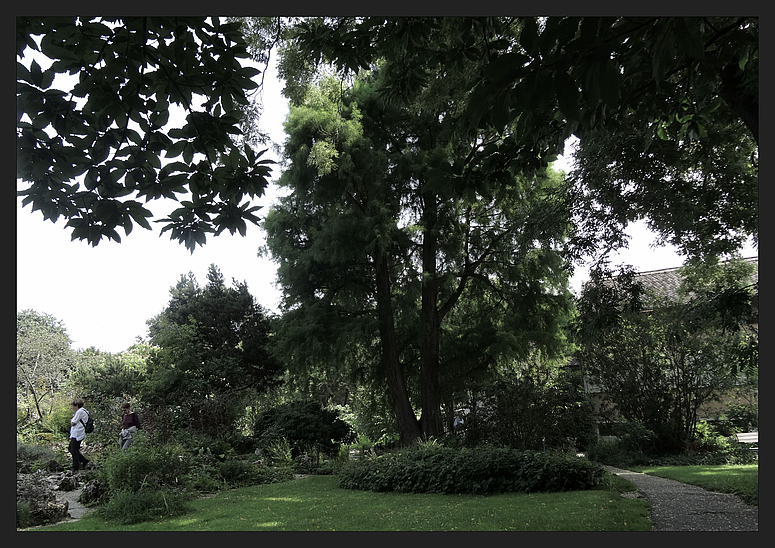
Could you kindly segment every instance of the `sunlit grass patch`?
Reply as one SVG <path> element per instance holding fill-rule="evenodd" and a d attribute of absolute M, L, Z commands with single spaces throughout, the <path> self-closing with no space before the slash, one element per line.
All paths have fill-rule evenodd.
<path fill-rule="evenodd" d="M 638 471 L 698 486 L 711 491 L 734 494 L 750 504 L 758 505 L 758 463 L 743 465 L 704 465 L 648 467 L 638 468 Z"/>
<path fill-rule="evenodd" d="M 389 493 L 379 493 L 337 488 L 335 476 L 314 476 L 284 483 L 262 485 L 223 492 L 213 497 L 191 501 L 192 512 L 184 516 L 128 526 L 119 526 L 88 516 L 78 522 L 58 525 L 46 530 L 181 531 L 642 531 L 651 529 L 648 513 L 649 505 L 646 501 L 621 498 L 616 491 L 600 490 L 529 494 L 513 493 L 489 496 Z"/>

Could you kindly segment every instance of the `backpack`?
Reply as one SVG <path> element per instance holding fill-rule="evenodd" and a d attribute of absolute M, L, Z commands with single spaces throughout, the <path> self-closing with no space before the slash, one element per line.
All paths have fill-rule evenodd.
<path fill-rule="evenodd" d="M 94 430 L 94 422 L 93 420 L 90 416 L 84 424 L 83 420 L 81 420 L 81 421 L 84 426 L 85 432 L 88 433 L 92 433 Z"/>

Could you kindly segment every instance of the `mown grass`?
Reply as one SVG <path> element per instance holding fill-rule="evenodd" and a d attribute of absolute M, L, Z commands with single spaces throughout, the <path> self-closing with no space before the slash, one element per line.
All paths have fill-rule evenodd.
<path fill-rule="evenodd" d="M 704 465 L 682 466 L 636 467 L 633 470 L 698 486 L 710 491 L 733 494 L 738 496 L 747 503 L 758 506 L 758 463 L 748 465 Z"/>
<path fill-rule="evenodd" d="M 115 525 L 89 513 L 82 520 L 36 529 L 40 531 L 642 531 L 651 530 L 652 524 L 648 518 L 649 504 L 643 500 L 622 498 L 616 489 L 540 494 L 511 494 L 487 496 L 378 493 L 337 488 L 334 476 L 314 476 L 294 481 L 257 486 L 221 492 L 211 498 L 194 500 L 190 504 L 192 511 L 182 516 L 125 526 Z M 621 488 L 622 483 L 617 480 L 612 482 Z"/>

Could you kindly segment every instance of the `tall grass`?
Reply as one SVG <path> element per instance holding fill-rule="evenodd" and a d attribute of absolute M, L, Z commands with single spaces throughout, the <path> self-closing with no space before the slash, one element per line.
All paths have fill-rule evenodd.
<path fill-rule="evenodd" d="M 40 530 L 121 531 L 639 531 L 652 530 L 648 515 L 649 504 L 641 500 L 620 498 L 618 491 L 606 489 L 544 494 L 505 494 L 489 496 L 424 494 L 378 493 L 337 488 L 334 476 L 313 476 L 303 479 L 282 483 L 262 485 L 221 492 L 211 498 L 195 500 L 190 503 L 192 511 L 184 515 L 130 525 L 122 525 L 102 520 L 97 516 L 89 514 L 78 522 L 64 523 Z"/>

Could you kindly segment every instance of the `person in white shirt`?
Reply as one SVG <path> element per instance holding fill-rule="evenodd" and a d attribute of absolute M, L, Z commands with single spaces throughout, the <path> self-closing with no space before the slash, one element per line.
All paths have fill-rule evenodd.
<path fill-rule="evenodd" d="M 84 423 L 88 421 L 89 416 L 87 411 L 84 408 L 84 403 L 82 399 L 74 399 L 72 405 L 74 414 L 70 422 L 71 426 L 70 431 L 70 437 L 68 451 L 72 454 L 73 460 L 73 472 L 79 471 L 81 463 L 85 469 L 89 462 L 80 451 L 80 446 L 82 441 L 86 436 Z"/>

